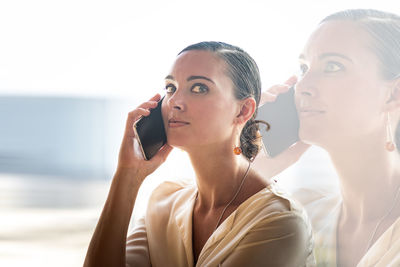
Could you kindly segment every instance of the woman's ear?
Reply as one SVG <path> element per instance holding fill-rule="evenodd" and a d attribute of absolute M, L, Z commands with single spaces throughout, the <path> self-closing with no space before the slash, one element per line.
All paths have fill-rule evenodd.
<path fill-rule="evenodd" d="M 252 97 L 248 97 L 248 98 L 241 100 L 239 113 L 236 117 L 235 121 L 240 124 L 245 124 L 253 115 L 255 111 L 257 105 L 255 99 Z"/>
<path fill-rule="evenodd" d="M 397 79 L 393 81 L 391 88 L 391 93 L 389 98 L 385 105 L 385 111 L 389 112 L 394 111 L 400 109 L 400 78 L 397 78 Z"/>

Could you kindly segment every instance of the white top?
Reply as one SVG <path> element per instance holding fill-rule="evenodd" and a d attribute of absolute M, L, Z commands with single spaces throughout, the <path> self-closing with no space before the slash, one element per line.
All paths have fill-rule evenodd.
<path fill-rule="evenodd" d="M 337 234 L 336 234 L 339 216 L 342 202 L 339 194 L 324 194 L 319 191 L 310 189 L 300 189 L 293 193 L 294 197 L 302 203 L 307 211 L 308 215 L 311 220 L 314 234 L 315 245 L 314 249 L 317 266 L 337 266 L 336 261 L 336 254 L 337 246 L 336 242 Z M 400 218 L 398 218 L 394 224 L 389 227 L 369 249 L 357 265 L 357 267 L 363 267 L 372 266 L 377 267 L 400 266 Z"/>
<path fill-rule="evenodd" d="M 229 217 L 225 219 L 210 237 L 204 246 L 199 256 L 196 266 L 283 266 L 315 266 L 312 248 L 311 227 L 305 213 L 298 204 L 276 188 L 276 185 L 271 185 L 255 194 L 242 203 Z M 126 248 L 126 266 L 158 266 L 167 267 L 194 266 L 192 243 L 192 214 L 197 190 L 196 186 L 174 182 L 166 182 L 159 186 L 152 194 L 145 217 L 140 220 L 128 238 Z"/>

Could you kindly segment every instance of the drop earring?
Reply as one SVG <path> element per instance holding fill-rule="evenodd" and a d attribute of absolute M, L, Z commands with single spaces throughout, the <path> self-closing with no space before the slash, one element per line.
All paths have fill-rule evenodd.
<path fill-rule="evenodd" d="M 396 149 L 396 146 L 393 140 L 393 137 L 389 112 L 387 113 L 386 126 L 386 140 L 385 147 L 387 151 L 392 152 Z"/>
<path fill-rule="evenodd" d="M 233 151 L 235 155 L 240 155 L 242 153 L 242 149 L 241 148 L 237 146 L 237 147 L 234 148 Z"/>
<path fill-rule="evenodd" d="M 240 146 L 240 134 L 239 136 L 239 145 L 234 147 L 233 151 L 235 155 L 240 155 L 242 152 L 242 150 Z"/>

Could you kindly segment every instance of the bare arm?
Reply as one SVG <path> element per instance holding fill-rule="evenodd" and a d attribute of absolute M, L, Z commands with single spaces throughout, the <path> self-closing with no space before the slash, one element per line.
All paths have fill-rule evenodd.
<path fill-rule="evenodd" d="M 112 183 L 107 200 L 105 204 L 88 249 L 85 261 L 84 266 L 125 266 L 125 249 L 126 237 L 132 212 L 137 194 L 140 185 L 129 185 L 130 173 L 119 173 L 117 172 L 114 177 Z"/>
<path fill-rule="evenodd" d="M 117 170 L 113 178 L 110 190 L 101 215 L 91 240 L 84 263 L 84 267 L 94 266 L 98 267 L 105 266 L 125 266 L 125 257 L 127 233 L 130 220 L 138 191 L 143 180 L 159 166 L 164 162 L 172 148 L 166 144 L 150 161 L 146 161 L 139 157 L 134 150 L 133 140 L 134 136 L 133 125 L 136 120 L 141 116 L 145 116 L 149 115 L 149 109 L 155 107 L 160 97 L 161 96 L 157 95 L 141 105 L 136 109 L 129 113 L 127 121 L 124 135 L 120 150 Z"/>

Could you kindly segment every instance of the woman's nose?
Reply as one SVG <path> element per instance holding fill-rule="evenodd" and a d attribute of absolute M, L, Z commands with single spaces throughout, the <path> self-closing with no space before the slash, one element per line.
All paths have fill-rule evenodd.
<path fill-rule="evenodd" d="M 298 81 L 295 86 L 295 89 L 296 95 L 306 97 L 312 97 L 316 96 L 317 90 L 316 92 L 316 88 L 315 81 L 314 82 L 311 78 L 304 76 L 298 80 Z"/>
<path fill-rule="evenodd" d="M 170 108 L 176 110 L 180 111 L 184 111 L 185 109 L 185 102 L 184 98 L 181 93 L 180 94 L 177 90 L 168 100 L 168 104 Z"/>

